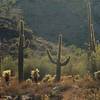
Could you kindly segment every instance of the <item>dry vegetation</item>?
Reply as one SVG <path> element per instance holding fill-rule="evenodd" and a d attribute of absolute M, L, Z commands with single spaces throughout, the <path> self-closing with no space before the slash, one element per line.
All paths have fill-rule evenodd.
<path fill-rule="evenodd" d="M 2 1 L 2 4 L 0 6 L 0 16 L 4 16 L 3 20 L 4 20 L 0 25 L 2 26 L 0 32 L 0 47 L 1 45 L 0 52 L 0 66 L 0 72 L 1 70 L 0 75 L 4 70 L 8 70 L 10 68 L 11 71 L 13 71 L 15 76 L 18 74 L 19 78 L 18 80 L 16 77 L 10 77 L 10 81 L 9 86 L 2 77 L 0 80 L 0 100 L 100 100 L 100 76 L 98 81 L 91 78 L 89 74 L 87 76 L 87 72 L 90 71 L 90 72 L 93 76 L 95 72 L 100 74 L 99 69 L 100 71 L 100 43 L 96 44 L 92 20 L 90 18 L 90 34 L 91 38 L 89 40 L 87 44 L 87 49 L 77 48 L 77 46 L 73 45 L 68 46 L 63 48 L 61 47 L 73 43 L 70 41 L 74 41 L 74 44 L 79 45 L 83 47 L 83 43 L 87 42 L 85 38 L 82 37 L 83 35 L 76 36 L 68 34 L 67 38 L 66 37 L 65 40 L 65 44 L 63 46 L 62 44 L 62 35 L 59 36 L 59 40 L 58 44 L 59 44 L 59 49 L 58 47 L 57 49 L 58 45 L 54 44 L 42 38 L 31 34 L 34 33 L 29 29 L 31 28 L 27 28 L 26 22 L 24 25 L 24 21 L 20 20 L 20 17 L 22 17 L 21 12 L 17 12 L 14 5 L 16 4 L 16 0 L 4 0 L 4 5 Z M 38 68 L 40 72 L 40 76 L 37 80 L 40 78 L 41 81 L 37 82 L 39 83 L 32 82 L 32 80 L 23 81 L 21 80 L 26 79 L 30 77 L 30 73 L 33 68 Z M 58 34 L 53 34 L 52 40 L 48 34 L 51 32 L 49 31 L 47 35 L 45 35 L 46 39 L 47 39 L 56 41 L 55 40 L 55 36 Z M 50 21 L 57 25 L 62 23 L 62 20 L 57 22 L 53 21 L 51 17 Z M 19 26 L 21 30 L 20 35 L 17 34 L 16 28 L 18 28 Z M 62 63 L 63 59 L 69 56 L 71 56 L 66 61 L 66 62 Z M 46 49 L 51 49 L 48 53 L 51 62 L 49 60 L 46 51 Z M 46 82 L 45 76 L 45 75 L 50 74 L 49 78 Z M 59 51 L 58 55 L 59 55 L 55 63 L 55 60 L 57 53 L 56 51 Z M 57 7 L 62 8 L 60 1 L 57 5 Z M 62 69 L 62 77 L 61 74 L 61 66 L 65 66 Z M 73 7 L 68 6 L 66 7 L 71 9 L 72 11 Z M 39 30 L 39 26 L 38 29 L 34 27 L 37 33 Z M 55 82 L 52 75 L 57 76 L 55 77 L 56 81 Z M 50 51 L 53 56 L 54 60 L 53 61 L 52 56 L 50 56 Z M 65 29 L 69 29 L 74 32 L 74 29 L 70 28 Z M 51 28 L 46 25 L 45 29 Z M 53 3 L 52 0 L 50 1 L 50 6 Z M 13 21 L 12 20 L 16 20 L 15 23 L 10 23 Z M 58 66 L 54 67 L 56 66 L 50 63 L 52 62 Z M 14 14 L 12 10 L 12 9 L 16 11 Z M 64 49 L 62 55 L 61 54 L 62 49 Z M 23 4 L 27 5 L 28 2 L 24 3 Z M 75 7 L 74 6 L 74 10 L 77 9 L 77 7 Z M 45 4 L 48 4 L 49 2 L 45 2 Z M 6 19 L 5 15 L 9 17 Z M 45 21 L 40 23 L 43 23 L 47 20 L 45 18 Z M 90 13 L 89 17 L 91 17 L 91 13 L 89 12 Z M 12 19 L 11 21 L 9 21 L 9 18 Z M 28 8 L 23 6 L 22 8 Z M 12 36 L 12 33 L 16 33 L 15 35 L 13 34 Z M 67 3 L 70 5 L 71 2 Z M 57 72 L 56 75 L 55 75 L 55 71 Z M 89 11 L 91 7 L 89 6 Z M 43 21 L 43 16 L 41 17 Z M 37 76 L 33 75 L 35 76 L 33 77 L 39 77 Z M 81 2 L 78 4 L 81 5 Z M 39 11 L 40 15 L 42 14 Z M 71 23 L 71 20 L 68 21 Z M 50 27 L 50 23 L 47 21 L 49 24 Z M 19 81 L 22 81 L 22 82 L 19 83 Z M 37 17 L 38 20 L 38 16 L 34 16 Z M 42 26 L 42 30 L 44 30 Z M 46 29 L 45 32 L 41 32 L 46 33 Z M 44 36 L 44 34 L 40 35 Z M 12 16 L 15 15 L 16 13 L 16 16 Z M 35 3 L 38 4 L 38 2 Z M 8 25 L 11 24 L 11 26 Z M 66 36 L 65 33 L 64 36 Z M 66 38 L 67 42 L 66 44 Z M 44 6 L 44 1 L 43 4 Z M 31 3 L 30 5 L 31 8 Z M 68 11 L 67 14 L 68 16 Z M 16 21 L 19 20 L 21 21 Z M 32 26 L 30 23 L 29 24 Z M 4 24 L 3 26 L 1 25 Z M 21 25 L 16 25 L 19 24 Z M 70 59 L 70 64 L 69 62 Z M 17 67 L 18 64 L 18 69 Z M 61 81 L 60 79 L 61 76 Z"/>
<path fill-rule="evenodd" d="M 10 96 L 15 97 L 21 95 L 31 96 L 31 97 L 35 95 L 40 96 L 45 99 L 42 100 L 48 100 L 49 100 L 48 98 L 48 97 L 52 98 L 50 100 L 96 100 L 100 100 L 100 82 L 96 82 L 96 81 L 90 79 L 90 80 L 82 78 L 83 79 L 75 80 L 73 83 L 73 79 L 68 77 L 69 76 L 63 76 L 60 82 L 56 83 L 58 82 L 53 82 L 49 83 L 47 82 L 43 83 L 41 80 L 38 84 L 34 83 L 28 82 L 25 81 L 20 84 L 15 80 L 17 79 L 12 79 L 9 86 L 6 85 L 4 81 L 0 81 L 0 96 L 2 97 L 6 96 Z M 35 99 L 37 100 L 41 100 L 42 99 Z M 57 87 L 56 88 L 56 89 L 53 88 Z M 59 98 L 61 99 L 58 99 Z"/>

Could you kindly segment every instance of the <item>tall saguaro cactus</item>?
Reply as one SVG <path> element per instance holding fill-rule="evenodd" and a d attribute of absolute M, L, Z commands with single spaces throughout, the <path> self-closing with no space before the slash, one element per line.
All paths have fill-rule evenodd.
<path fill-rule="evenodd" d="M 0 78 L 2 75 L 2 57 L 0 55 Z"/>
<path fill-rule="evenodd" d="M 96 50 L 96 46 L 95 35 L 94 30 L 92 17 L 91 8 L 91 4 L 89 0 L 87 0 L 88 2 L 87 1 L 88 6 L 87 4 L 88 10 L 88 19 L 89 33 L 89 37 L 88 50 L 88 58 L 91 68 L 90 67 L 90 72 L 92 75 L 93 77 L 93 73 L 97 71 L 96 58 L 96 54 L 95 56 Z"/>
<path fill-rule="evenodd" d="M 49 50 L 47 50 L 47 53 L 50 60 L 53 64 L 56 64 L 56 75 L 55 79 L 56 81 L 60 81 L 61 75 L 61 66 L 63 66 L 67 64 L 69 62 L 70 58 L 71 57 L 67 58 L 64 62 L 61 62 L 61 58 L 62 44 L 62 35 L 59 35 L 59 47 L 58 51 L 57 60 L 56 61 L 53 59 Z"/>
<path fill-rule="evenodd" d="M 23 50 L 24 48 L 23 47 L 24 33 L 24 21 L 22 19 L 20 22 L 20 29 L 19 40 L 19 44 L 18 57 L 18 76 L 19 82 L 23 81 L 24 77 L 24 75 L 23 72 L 24 74 L 23 69 L 23 61 L 24 63 Z"/>
<path fill-rule="evenodd" d="M 92 18 L 91 8 L 91 4 L 89 0 L 88 0 L 87 5 L 88 3 L 87 7 L 88 5 L 88 20 L 89 32 L 90 32 L 89 37 L 89 43 L 91 52 L 96 52 L 96 47 L 95 36 L 93 23 Z"/>

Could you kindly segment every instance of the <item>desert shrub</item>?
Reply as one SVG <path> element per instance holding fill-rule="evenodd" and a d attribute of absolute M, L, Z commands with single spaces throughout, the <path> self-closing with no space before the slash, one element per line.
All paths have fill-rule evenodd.
<path fill-rule="evenodd" d="M 30 58 L 34 55 L 34 51 L 32 49 L 28 48 L 27 47 L 24 51 L 24 57 L 26 58 Z"/>
<path fill-rule="evenodd" d="M 7 56 L 3 59 L 2 66 L 2 72 L 4 70 L 11 69 L 13 71 L 17 70 L 16 62 L 13 58 L 13 57 L 9 55 Z"/>
<path fill-rule="evenodd" d="M 54 65 L 53 65 L 50 63 L 48 58 L 47 57 L 47 56 L 40 57 L 36 56 L 34 57 L 28 58 L 24 60 L 25 64 L 24 62 L 24 72 L 25 76 L 24 74 L 25 78 L 29 78 L 30 76 L 31 70 L 34 69 L 38 68 L 40 72 L 40 77 L 43 78 L 45 74 L 52 73 L 50 74 L 54 74 L 54 67 L 55 69 Z"/>
<path fill-rule="evenodd" d="M 32 69 L 37 68 L 40 70 L 40 75 L 42 79 L 45 76 L 43 75 L 49 74 L 54 75 L 55 73 L 55 69 L 56 69 L 55 65 L 51 63 L 47 56 L 46 51 L 43 55 L 39 55 L 34 52 L 35 51 L 30 48 L 28 48 L 24 50 L 24 73 L 25 79 L 30 77 L 30 73 Z M 64 55 L 66 57 L 71 56 L 71 59 L 69 63 L 65 66 L 63 66 L 62 71 L 62 75 L 80 74 L 82 76 L 87 73 L 89 67 L 88 65 L 87 54 L 85 50 L 78 48 L 75 46 L 68 46 L 68 48 L 63 48 L 64 50 L 63 54 L 61 54 Z M 11 56 L 10 57 L 9 55 L 5 57 L 2 63 L 2 70 L 11 69 L 15 71 L 16 69 L 17 71 L 17 57 L 16 59 Z M 98 46 L 97 50 L 96 59 L 98 71 L 100 68 L 100 61 L 99 63 L 100 59 L 100 51 L 99 53 L 100 49 L 100 46 Z M 62 62 L 65 58 L 62 55 L 62 57 Z"/>
<path fill-rule="evenodd" d="M 67 66 L 64 66 L 62 72 L 64 74 L 70 75 L 73 74 L 80 74 L 82 77 L 87 71 L 87 66 L 88 68 L 87 63 L 87 55 L 85 51 L 85 50 L 72 46 L 70 46 L 65 54 L 66 56 L 70 55 L 71 57 L 71 59 Z"/>

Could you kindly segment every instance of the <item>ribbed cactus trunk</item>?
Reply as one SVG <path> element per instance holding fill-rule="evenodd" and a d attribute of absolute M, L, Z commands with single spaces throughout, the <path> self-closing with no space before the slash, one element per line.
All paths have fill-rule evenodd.
<path fill-rule="evenodd" d="M 96 52 L 96 43 L 95 36 L 93 23 L 92 19 L 91 8 L 91 4 L 89 0 L 88 0 L 87 4 L 89 5 L 87 5 L 88 9 L 88 21 L 89 33 L 89 37 L 88 50 L 88 60 L 90 67 L 90 69 L 89 70 L 92 76 L 95 74 L 93 73 L 97 71 L 96 58 L 96 54 L 95 56 Z"/>
<path fill-rule="evenodd" d="M 61 57 L 62 43 L 62 35 L 59 35 L 59 47 L 58 51 L 57 60 L 56 61 L 54 60 L 53 59 L 49 50 L 47 50 L 47 53 L 50 60 L 53 64 L 56 64 L 56 75 L 55 79 L 56 81 L 60 81 L 61 77 L 61 66 L 64 66 L 69 62 L 70 58 L 71 57 L 67 58 L 64 62 L 61 62 Z"/>
<path fill-rule="evenodd" d="M 89 35 L 89 44 L 91 52 L 96 52 L 96 45 L 95 36 L 93 23 L 92 18 L 91 8 L 91 4 L 89 0 L 88 0 L 87 4 L 88 8 L 88 21 Z"/>
<path fill-rule="evenodd" d="M 23 64 L 24 60 L 23 53 L 23 45 L 24 31 L 24 23 L 21 19 L 20 24 L 20 28 L 19 41 L 19 45 L 18 58 L 18 76 L 19 82 L 23 81 L 24 77 L 24 75 L 23 72 L 24 74 L 23 69 Z"/>
<path fill-rule="evenodd" d="M 2 57 L 0 55 L 0 78 L 2 75 Z"/>
<path fill-rule="evenodd" d="M 59 35 L 59 46 L 58 53 L 58 57 L 57 61 L 58 59 L 57 63 L 56 74 L 56 80 L 58 80 L 59 82 L 61 75 L 61 63 L 60 65 L 61 59 L 61 55 L 62 43 L 62 35 Z"/>
<path fill-rule="evenodd" d="M 60 80 L 61 76 L 61 68 L 60 64 L 58 64 L 56 70 L 56 78 L 55 78 L 58 82 Z"/>
<path fill-rule="evenodd" d="M 0 40 L 0 78 L 2 75 L 2 49 L 1 51 L 2 46 L 1 37 Z"/>

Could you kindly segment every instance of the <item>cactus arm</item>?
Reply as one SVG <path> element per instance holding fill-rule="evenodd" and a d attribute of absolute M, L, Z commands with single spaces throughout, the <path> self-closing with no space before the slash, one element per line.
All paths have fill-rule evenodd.
<path fill-rule="evenodd" d="M 93 24 L 91 24 L 91 29 L 92 33 L 91 31 L 92 35 L 92 39 L 95 45 L 95 37 Z"/>
<path fill-rule="evenodd" d="M 70 55 L 63 63 L 59 63 L 61 64 L 61 66 L 67 65 L 65 64 L 69 63 L 70 59 Z"/>
<path fill-rule="evenodd" d="M 96 47 L 95 46 L 96 42 L 95 44 L 95 38 L 94 31 L 93 24 L 91 24 L 91 30 L 92 38 L 91 36 L 92 48 L 95 53 L 96 51 Z"/>
<path fill-rule="evenodd" d="M 91 50 L 94 52 L 96 52 L 95 45 L 95 37 L 93 23 L 92 18 L 91 5 L 90 1 L 88 0 L 87 2 L 88 6 L 87 4 L 88 10 L 88 21 L 90 34 L 90 42 Z"/>
<path fill-rule="evenodd" d="M 25 35 L 23 33 L 23 48 L 27 47 L 26 46 L 26 44 L 25 41 L 26 43 L 25 39 Z"/>
<path fill-rule="evenodd" d="M 47 53 L 50 60 L 53 64 L 57 64 L 53 59 L 49 50 L 47 50 Z"/>

